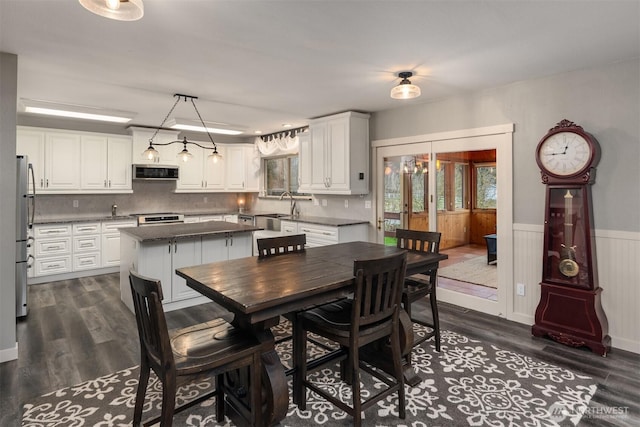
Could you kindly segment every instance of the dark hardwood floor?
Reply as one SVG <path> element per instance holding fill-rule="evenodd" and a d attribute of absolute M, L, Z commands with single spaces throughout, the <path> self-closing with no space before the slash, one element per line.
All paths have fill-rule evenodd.
<path fill-rule="evenodd" d="M 134 317 L 119 299 L 119 274 L 105 275 L 29 286 L 30 312 L 27 318 L 18 322 L 19 360 L 0 364 L 0 427 L 20 425 L 22 405 L 43 394 L 139 364 L 139 346 Z M 440 304 L 441 327 L 477 339 L 561 366 L 594 378 L 599 387 L 590 404 L 591 417 L 583 417 L 580 426 L 640 426 L 640 355 L 614 349 L 605 359 L 586 350 L 569 348 L 547 339 L 534 338 L 530 332 L 530 327 L 446 304 Z M 212 303 L 166 313 L 170 329 L 211 319 L 220 313 L 218 307 Z M 610 408 L 626 413 L 615 417 L 605 415 Z M 427 305 L 420 302 L 414 313 L 428 311 Z"/>

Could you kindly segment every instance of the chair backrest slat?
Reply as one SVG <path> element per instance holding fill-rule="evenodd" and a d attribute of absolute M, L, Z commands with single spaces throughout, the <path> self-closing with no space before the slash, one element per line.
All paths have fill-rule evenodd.
<path fill-rule="evenodd" d="M 352 316 L 352 327 L 356 328 L 390 319 L 399 305 L 401 300 L 406 266 L 406 251 L 401 253 L 380 258 L 367 260 L 355 260 L 354 265 L 354 273 L 356 278 L 354 294 L 354 300 Z"/>
<path fill-rule="evenodd" d="M 416 252 L 435 253 L 439 253 L 439 249 L 441 237 L 441 233 L 439 232 L 420 231 L 403 229 L 396 229 L 397 247 L 400 248 Z"/>
<path fill-rule="evenodd" d="M 289 235 L 267 238 L 257 239 L 258 253 L 259 258 L 275 256 L 304 251 L 306 243 L 306 234 L 298 234 L 296 235 Z"/>

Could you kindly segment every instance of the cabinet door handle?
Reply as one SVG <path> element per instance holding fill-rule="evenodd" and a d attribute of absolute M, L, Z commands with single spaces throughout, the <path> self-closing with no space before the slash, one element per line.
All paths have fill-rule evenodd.
<path fill-rule="evenodd" d="M 49 185 L 49 179 L 46 179 L 46 186 L 48 189 Z"/>
<path fill-rule="evenodd" d="M 104 182 L 103 186 L 106 187 L 107 187 L 107 182 L 105 179 Z"/>
<path fill-rule="evenodd" d="M 40 182 L 40 187 L 43 188 L 44 184 L 43 179 L 41 179 Z"/>
<path fill-rule="evenodd" d="M 168 253 L 171 253 L 171 241 L 169 241 L 168 246 Z"/>
<path fill-rule="evenodd" d="M 108 180 L 108 187 L 111 188 L 111 180 Z"/>
<path fill-rule="evenodd" d="M 177 253 L 177 241 L 174 240 L 174 253 Z"/>

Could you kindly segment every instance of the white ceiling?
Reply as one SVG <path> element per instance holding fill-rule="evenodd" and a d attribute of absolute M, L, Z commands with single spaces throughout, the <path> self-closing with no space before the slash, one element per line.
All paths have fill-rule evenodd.
<path fill-rule="evenodd" d="M 640 57 L 640 1 L 616 1 L 487 1 L 223 0 L 145 0 L 145 16 L 136 22 L 119 22 L 100 17 L 82 8 L 77 0 L 0 0 L 0 51 L 18 54 L 18 97 L 84 105 L 136 112 L 133 124 L 158 126 L 172 105 L 174 92 L 198 96 L 197 105 L 205 120 L 244 126 L 248 135 L 259 129 L 265 133 L 281 131 L 283 122 L 302 127 L 311 118 L 349 110 L 375 112 L 525 80 Z M 422 97 L 405 102 L 388 97 L 400 71 L 414 71 L 413 83 L 422 87 Z M 180 103 L 174 116 L 196 119 L 192 107 Z"/>

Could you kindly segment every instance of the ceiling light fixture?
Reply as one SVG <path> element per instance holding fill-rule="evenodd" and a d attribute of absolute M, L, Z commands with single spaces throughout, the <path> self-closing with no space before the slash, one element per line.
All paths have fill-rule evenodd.
<path fill-rule="evenodd" d="M 20 101 L 22 109 L 26 113 L 38 114 L 70 118 L 75 118 L 89 120 L 103 121 L 117 123 L 126 123 L 132 120 L 136 113 L 117 110 L 109 110 L 96 107 L 68 104 L 62 104 L 46 101 L 27 99 L 22 98 Z"/>
<path fill-rule="evenodd" d="M 213 163 L 217 163 L 222 157 L 217 151 L 217 147 L 208 130 L 206 132 L 213 147 L 202 145 L 199 143 L 188 141 L 186 137 L 183 137 L 183 140 L 178 140 L 165 143 L 158 143 L 154 142 L 154 139 L 158 133 L 163 127 L 181 99 L 184 98 L 184 101 L 190 100 L 197 115 L 203 129 L 208 129 L 203 120 L 196 106 L 194 101 L 198 97 L 182 94 L 173 94 L 177 99 L 172 107 L 160 125 L 149 140 L 149 147 L 143 152 L 142 156 L 150 161 L 153 161 L 160 156 L 158 152 L 153 145 L 162 146 L 170 145 L 176 143 L 183 144 L 183 149 L 177 155 L 178 159 L 184 162 L 188 161 L 194 156 L 187 150 L 187 145 L 191 144 L 207 150 L 214 150 L 208 157 Z"/>
<path fill-rule="evenodd" d="M 390 94 L 391 98 L 396 99 L 410 99 L 419 97 L 421 95 L 421 91 L 419 87 L 411 83 L 408 78 L 413 76 L 413 72 L 399 72 L 398 77 L 402 79 L 400 83 L 391 90 Z"/>
<path fill-rule="evenodd" d="M 168 127 L 175 129 L 200 132 L 207 132 L 226 135 L 238 135 L 243 133 L 243 131 L 229 128 L 224 128 L 226 127 L 233 126 L 226 123 L 212 122 L 204 122 L 204 128 L 200 122 L 194 120 L 175 118 L 167 122 Z"/>
<path fill-rule="evenodd" d="M 144 8 L 142 0 L 79 0 L 79 3 L 86 9 L 95 14 L 111 19 L 122 21 L 133 21 L 141 19 L 144 14 Z"/>

